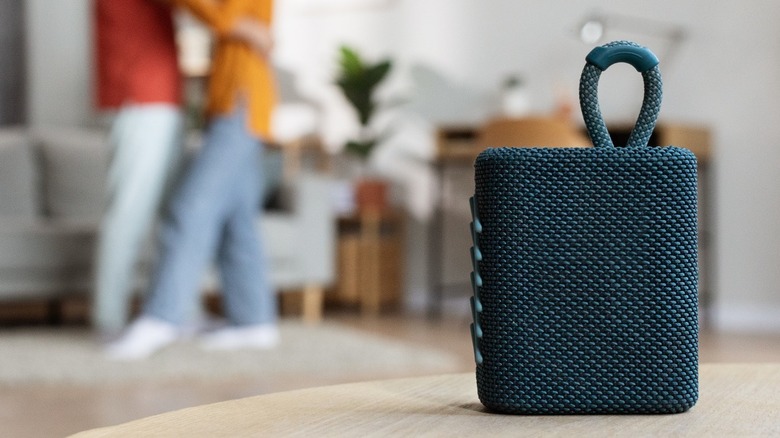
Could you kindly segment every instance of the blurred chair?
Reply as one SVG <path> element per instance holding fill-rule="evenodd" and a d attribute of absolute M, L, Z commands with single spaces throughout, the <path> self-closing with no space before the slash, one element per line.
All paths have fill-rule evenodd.
<path fill-rule="evenodd" d="M 322 319 L 325 287 L 335 280 L 336 232 L 337 221 L 332 199 L 332 180 L 322 171 L 325 161 L 319 134 L 322 108 L 299 92 L 295 77 L 291 72 L 276 66 L 275 71 L 278 99 L 271 122 L 274 141 L 270 153 L 277 148 L 281 156 L 281 173 L 274 198 L 279 202 L 263 215 L 262 227 L 269 251 L 276 256 L 270 268 L 273 285 L 280 290 L 302 290 L 302 319 L 311 323 Z M 309 157 L 314 157 L 315 163 L 306 162 Z"/>
<path fill-rule="evenodd" d="M 270 261 L 270 275 L 273 286 L 280 291 L 299 290 L 303 292 L 302 316 L 305 321 L 311 323 L 319 322 L 322 318 L 325 288 L 333 282 L 335 275 L 336 227 L 336 216 L 331 200 L 332 189 L 330 179 L 314 172 L 302 171 L 295 178 L 286 178 L 279 188 L 279 207 L 265 212 L 258 222 L 262 231 Z"/>
<path fill-rule="evenodd" d="M 105 176 L 107 172 L 109 151 L 104 132 L 81 132 L 73 129 L 29 130 L 24 127 L 7 127 L 0 129 L 0 304 L 17 300 L 49 300 L 52 320 L 58 320 L 56 300 L 74 293 L 86 293 L 90 288 L 95 237 L 102 212 Z"/>

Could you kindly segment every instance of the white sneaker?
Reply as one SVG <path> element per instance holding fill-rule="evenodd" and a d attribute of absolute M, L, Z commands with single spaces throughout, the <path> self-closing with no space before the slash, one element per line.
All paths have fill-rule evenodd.
<path fill-rule="evenodd" d="M 271 349 L 278 345 L 280 337 L 277 326 L 273 324 L 259 324 L 247 326 L 228 326 L 214 331 L 203 336 L 200 343 L 201 347 L 207 350 L 227 350 L 250 349 Z"/>
<path fill-rule="evenodd" d="M 153 317 L 144 316 L 138 319 L 131 324 L 121 338 L 106 347 L 105 354 L 109 359 L 127 361 L 144 359 L 163 348 L 178 340 L 181 336 L 181 330 L 175 325 Z"/>

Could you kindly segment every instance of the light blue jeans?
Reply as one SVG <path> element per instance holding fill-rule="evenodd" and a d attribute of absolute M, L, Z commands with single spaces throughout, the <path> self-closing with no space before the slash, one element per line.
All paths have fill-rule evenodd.
<path fill-rule="evenodd" d="M 143 243 L 148 238 L 153 224 L 157 217 L 166 192 L 179 166 L 181 155 L 181 142 L 183 118 L 177 105 L 161 104 L 130 104 L 123 106 L 116 116 L 111 132 L 112 160 L 107 182 L 108 203 L 102 222 L 96 251 L 94 287 L 93 323 L 98 330 L 107 333 L 118 332 L 126 323 L 129 312 L 129 303 L 136 277 L 136 266 Z"/>
<path fill-rule="evenodd" d="M 225 312 L 231 324 L 236 326 L 273 323 L 276 319 L 276 298 L 269 284 L 266 261 L 256 224 L 260 208 L 263 143 L 247 132 L 245 111 L 237 111 L 231 114 L 213 119 L 206 133 L 204 145 L 186 171 L 169 204 L 159 236 L 159 256 L 144 308 L 144 314 L 162 319 L 177 325 L 185 324 L 198 300 L 203 272 L 215 260 L 220 273 Z"/>

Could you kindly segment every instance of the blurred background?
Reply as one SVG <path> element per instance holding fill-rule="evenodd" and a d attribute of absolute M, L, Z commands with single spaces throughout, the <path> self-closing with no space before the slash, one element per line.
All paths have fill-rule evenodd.
<path fill-rule="evenodd" d="M 649 47 L 660 57 L 665 96 L 653 142 L 692 148 L 700 161 L 700 252 L 702 340 L 702 360 L 741 360 L 739 349 L 730 355 L 727 348 L 760 340 L 750 361 L 780 358 L 780 146 L 780 3 L 772 1 L 676 0 L 607 2 L 602 0 L 536 2 L 457 0 L 276 0 L 274 52 L 281 98 L 274 121 L 279 186 L 314 174 L 325 178 L 327 203 L 314 212 L 292 211 L 287 221 L 306 213 L 318 223 L 322 258 L 310 260 L 318 274 L 308 279 L 306 267 L 277 282 L 289 316 L 298 313 L 320 326 L 335 322 L 385 338 L 446 350 L 459 358 L 448 371 L 469 371 L 468 351 L 469 197 L 473 190 L 472 160 L 484 146 L 577 145 L 587 143 L 576 94 L 585 55 L 593 46 L 625 38 Z M 0 150 L 0 213 L 4 224 L 39 224 L 33 235 L 15 232 L 21 225 L 5 225 L 0 240 L 0 316 L 5 327 L 41 324 L 83 325 L 89 304 L 90 247 L 100 212 L 101 177 L 108 152 L 103 147 L 108 119 L 94 111 L 91 2 L 87 0 L 0 0 Z M 207 32 L 188 16 L 177 16 L 178 41 L 192 137 L 198 135 L 203 84 L 208 80 L 210 40 Z M 602 76 L 599 92 L 605 119 L 615 137 L 625 136 L 637 116 L 643 92 L 640 76 L 630 67 L 616 65 Z M 387 73 L 369 94 L 376 104 L 369 122 L 362 125 L 337 82 L 345 73 L 345 58 L 353 55 L 366 65 L 387 64 Z M 85 428 L 131 418 L 104 412 L 71 426 Z M 210 394 L 162 404 L 163 410 L 220 399 Z M 105 393 L 95 388 L 79 393 L 84 403 L 107 403 Z M 373 144 L 366 154 L 353 154 L 347 144 L 355 139 Z M 324 292 L 324 304 L 304 298 L 312 290 Z M 250 386 L 258 392 L 292 388 L 265 384 Z M 296 261 L 296 254 L 279 254 L 279 266 Z M 31 402 L 40 404 L 49 394 L 40 388 Z M 35 153 L 25 159 L 15 144 L 23 144 Z M 315 385 L 348 378 L 304 380 Z M 219 294 L 204 280 L 205 297 Z M 135 416 L 156 412 L 138 406 Z M 222 391 L 221 398 L 247 393 Z M 381 182 L 378 190 L 366 181 Z M 295 227 L 284 236 L 295 238 Z M 367 196 L 379 191 L 379 201 Z"/>

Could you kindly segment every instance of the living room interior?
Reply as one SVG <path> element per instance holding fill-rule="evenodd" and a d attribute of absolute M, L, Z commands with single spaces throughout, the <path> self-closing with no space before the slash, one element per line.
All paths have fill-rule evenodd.
<path fill-rule="evenodd" d="M 586 54 L 596 45 L 621 38 L 636 41 L 658 53 L 665 91 L 659 121 L 651 141 L 690 148 L 699 160 L 699 280 L 700 362 L 780 362 L 780 219 L 780 123 L 780 27 L 780 4 L 763 0 L 746 5 L 723 0 L 535 2 L 452 0 L 278 0 L 275 5 L 273 62 L 281 98 L 274 118 L 275 144 L 269 148 L 265 179 L 273 195 L 258 224 L 267 237 L 274 286 L 279 290 L 282 342 L 277 351 L 219 356 L 182 344 L 139 365 L 103 362 L 88 320 L 94 241 L 102 211 L 109 152 L 106 141 L 110 119 L 92 106 L 93 55 L 91 0 L 32 0 L 0 3 L 0 263 L 0 420 L 9 436 L 64 435 L 188 407 L 278 391 L 364 380 L 474 371 L 474 359 L 469 332 L 470 215 L 468 199 L 474 191 L 473 158 L 486 146 L 585 146 L 589 142 L 578 104 L 578 83 Z M 191 17 L 179 13 L 176 23 L 181 68 L 186 79 L 187 147 L 198 144 L 204 83 L 208 80 L 210 35 Z M 625 131 L 636 119 L 644 89 L 633 68 L 619 65 L 605 73 L 599 90 L 603 114 L 613 134 Z M 388 71 L 373 95 L 377 103 L 370 126 L 363 126 L 337 82 L 349 53 L 372 65 L 386 63 Z M 220 313 L 219 282 L 212 272 L 203 279 L 203 303 L 211 312 Z M 352 154 L 346 144 L 367 131 L 377 143 L 366 155 Z M 151 236 L 136 278 L 140 295 L 154 254 Z M 357 186 L 368 178 L 381 181 L 379 201 L 367 196 L 371 188 Z"/>

